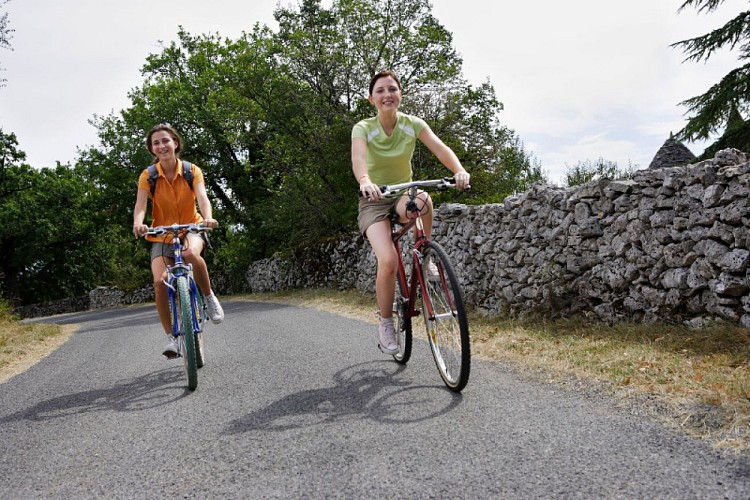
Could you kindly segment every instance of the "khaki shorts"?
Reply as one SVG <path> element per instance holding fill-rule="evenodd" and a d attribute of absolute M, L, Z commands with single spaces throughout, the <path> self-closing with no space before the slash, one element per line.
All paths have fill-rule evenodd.
<path fill-rule="evenodd" d="M 157 258 L 161 258 L 165 257 L 170 259 L 174 259 L 174 251 L 172 243 L 153 242 L 151 246 L 150 259 L 152 261 Z M 197 235 L 188 235 L 187 237 L 199 237 L 204 240 L 204 246 L 201 254 L 202 256 L 209 244 L 204 232 Z M 181 237 L 181 240 L 184 246 L 186 237 Z"/>
<path fill-rule="evenodd" d="M 395 212 L 395 208 L 401 197 L 397 196 L 392 198 L 382 198 L 376 201 L 364 198 L 360 198 L 359 203 L 359 208 L 358 223 L 360 231 L 364 235 L 369 226 L 384 219 L 390 219 L 391 214 Z"/>

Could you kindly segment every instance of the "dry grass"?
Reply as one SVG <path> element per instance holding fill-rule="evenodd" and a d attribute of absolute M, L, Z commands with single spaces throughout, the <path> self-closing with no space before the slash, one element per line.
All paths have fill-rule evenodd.
<path fill-rule="evenodd" d="M 746 329 L 729 325 L 719 325 L 701 332 L 677 326 L 618 323 L 612 327 L 579 319 L 535 323 L 484 318 L 472 314 L 470 318 L 473 355 L 500 361 L 553 383 L 567 383 L 574 381 L 577 389 L 587 387 L 598 393 L 604 388 L 619 402 L 634 411 L 645 412 L 693 436 L 709 441 L 715 446 L 750 455 L 750 338 Z M 374 323 L 376 306 L 373 298 L 353 291 L 304 290 L 300 291 L 248 296 L 253 300 L 277 301 L 311 307 Z M 415 324 L 415 333 L 421 333 L 421 325 Z"/>
<path fill-rule="evenodd" d="M 54 324 L 32 323 L 26 324 L 16 320 L 10 313 L 7 306 L 0 304 L 0 383 L 6 381 L 15 375 L 27 369 L 51 352 L 67 340 L 74 330 L 72 326 L 62 327 Z"/>

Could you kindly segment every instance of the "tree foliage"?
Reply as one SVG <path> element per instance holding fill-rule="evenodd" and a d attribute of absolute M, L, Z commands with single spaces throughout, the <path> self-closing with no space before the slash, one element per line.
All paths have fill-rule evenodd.
<path fill-rule="evenodd" d="M 218 238 L 218 256 L 238 265 L 305 242 L 356 230 L 357 186 L 351 173 L 350 136 L 353 123 L 375 112 L 367 100 L 369 78 L 384 67 L 400 74 L 405 93 L 404 110 L 422 116 L 456 152 L 474 176 L 474 189 L 460 199 L 467 202 L 495 201 L 543 178 L 539 165 L 524 150 L 516 135 L 497 121 L 502 106 L 489 82 L 474 88 L 461 77 L 461 60 L 453 47 L 451 34 L 433 17 L 427 0 L 337 0 L 327 9 L 320 0 L 303 0 L 295 7 L 278 7 L 274 14 L 279 24 L 278 33 L 258 25 L 235 40 L 221 38 L 218 34 L 192 35 L 181 29 L 176 40 L 148 58 L 143 70 L 145 82 L 129 94 L 133 105 L 118 115 L 95 118 L 103 147 L 85 152 L 81 161 L 121 219 L 129 218 L 137 173 L 149 163 L 142 138 L 153 123 L 168 122 L 181 131 L 187 141 L 183 156 L 204 168 L 209 192 L 225 225 L 225 233 Z M 415 177 L 443 176 L 450 173 L 422 147 L 414 154 Z M 231 240 L 233 249 L 221 248 Z"/>
<path fill-rule="evenodd" d="M 0 129 L 0 211 L 3 215 L 3 223 L 0 227 L 0 253 L 3 257 L 0 267 L 4 297 L 15 302 L 32 303 L 84 294 L 97 285 L 105 283 L 108 270 L 119 265 L 110 258 L 115 252 L 108 246 L 117 241 L 106 229 L 106 214 L 98 215 L 97 209 L 98 191 L 94 185 L 86 180 L 80 169 L 59 165 L 55 168 L 35 169 L 24 162 L 25 155 L 19 148 L 14 134 L 5 134 Z M 115 224 L 115 234 L 120 226 Z"/>
<path fill-rule="evenodd" d="M 681 102 L 688 108 L 688 113 L 692 113 L 686 125 L 678 134 L 682 139 L 691 141 L 707 139 L 723 131 L 723 135 L 718 142 L 721 147 L 733 147 L 750 152 L 750 122 L 747 118 L 750 114 L 750 10 L 740 13 L 721 27 L 701 36 L 677 42 L 672 46 L 682 48 L 686 55 L 685 61 L 701 62 L 706 61 L 717 51 L 725 48 L 739 51 L 738 58 L 743 64 L 732 70 L 704 93 Z M 724 0 L 687 0 L 681 5 L 680 10 L 691 6 L 701 12 L 712 12 L 722 4 Z M 717 148 L 708 148 L 713 151 Z"/>
<path fill-rule="evenodd" d="M 37 171 L 24 164 L 13 135 L 4 136 L 3 156 L 9 180 L 2 183 L 0 208 L 18 217 L 18 224 L 0 235 L 0 248 L 6 256 L 4 284 L 27 302 L 79 293 L 87 287 L 114 283 L 127 288 L 148 284 L 147 245 L 132 238 L 131 228 L 138 174 L 153 161 L 145 146 L 146 131 L 162 121 L 177 127 L 185 140 L 182 157 L 202 167 L 220 228 L 212 233 L 213 252 L 207 254 L 212 271 L 235 269 L 241 277 L 251 261 L 304 244 L 356 231 L 357 185 L 351 171 L 351 128 L 358 120 L 376 113 L 367 100 L 369 78 L 377 71 L 390 68 L 400 75 L 404 90 L 404 111 L 420 115 L 456 153 L 471 173 L 473 189 L 467 193 L 440 193 L 436 202 L 455 200 L 470 203 L 497 201 L 544 178 L 538 163 L 527 153 L 513 131 L 499 123 L 502 105 L 489 82 L 473 87 L 461 76 L 461 60 L 452 44 L 452 35 L 433 17 L 428 0 L 335 0 L 326 8 L 320 0 L 302 0 L 294 7 L 276 7 L 277 32 L 259 24 L 233 40 L 214 34 L 193 35 L 180 28 L 176 39 L 148 57 L 142 67 L 143 83 L 129 92 L 130 105 L 120 112 L 91 118 L 101 144 L 81 152 L 74 168 L 66 167 Z M 427 149 L 419 146 L 413 161 L 416 178 L 438 177 L 450 174 Z"/>

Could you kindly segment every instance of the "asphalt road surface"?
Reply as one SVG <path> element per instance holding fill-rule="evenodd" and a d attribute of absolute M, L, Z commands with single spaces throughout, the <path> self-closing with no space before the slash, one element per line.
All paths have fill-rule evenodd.
<path fill-rule="evenodd" d="M 750 498 L 750 460 L 721 453 L 642 417 L 630 415 L 610 402 L 531 380 L 502 364 L 473 360 L 471 380 L 460 396 L 444 388 L 425 342 L 416 341 L 412 360 L 403 368 L 377 350 L 373 325 L 314 310 L 284 305 L 226 300 L 223 325 L 208 325 L 206 366 L 199 371 L 198 389 L 190 393 L 180 360 L 167 361 L 160 353 L 164 342 L 153 305 L 60 316 L 52 320 L 81 326 L 66 344 L 27 371 L 0 385 L 0 499 L 52 498 L 546 498 L 732 498 Z"/>

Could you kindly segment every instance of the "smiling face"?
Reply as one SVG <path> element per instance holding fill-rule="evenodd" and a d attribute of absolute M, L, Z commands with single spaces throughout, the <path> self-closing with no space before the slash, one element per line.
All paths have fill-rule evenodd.
<path fill-rule="evenodd" d="M 157 130 L 151 134 L 149 144 L 149 150 L 154 156 L 158 158 L 160 162 L 170 160 L 174 160 L 179 149 L 180 145 L 177 139 L 170 134 L 167 130 Z"/>
<path fill-rule="evenodd" d="M 389 75 L 384 75 L 376 80 L 373 85 L 370 95 L 368 98 L 370 103 L 380 112 L 395 112 L 398 108 L 401 102 L 402 96 L 400 85 L 398 81 Z"/>

